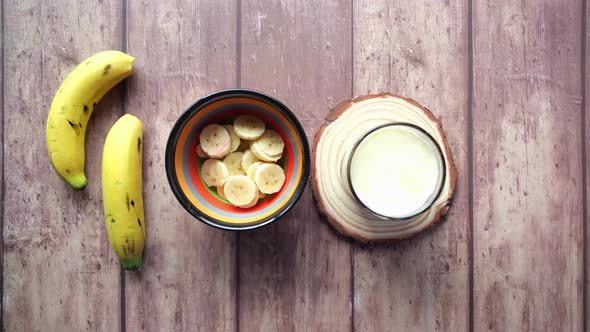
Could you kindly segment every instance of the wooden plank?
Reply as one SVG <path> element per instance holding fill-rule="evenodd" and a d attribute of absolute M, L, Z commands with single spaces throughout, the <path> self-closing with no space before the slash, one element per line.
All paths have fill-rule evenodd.
<path fill-rule="evenodd" d="M 583 19 L 582 32 L 585 44 L 582 46 L 586 47 L 583 51 L 582 83 L 585 91 L 583 91 L 584 96 L 583 101 L 584 102 L 583 109 L 585 113 L 585 122 L 582 129 L 585 135 L 584 140 L 585 154 L 586 178 L 585 189 L 586 201 L 585 210 L 586 213 L 584 222 L 586 226 L 586 255 L 584 264 L 586 269 L 585 292 L 586 309 L 585 316 L 585 329 L 587 330 L 590 325 L 590 301 L 587 296 L 590 285 L 590 267 L 589 262 L 590 250 L 589 245 L 590 239 L 588 222 L 590 219 L 590 195 L 590 162 L 589 158 L 590 154 L 590 103 L 589 99 L 590 91 L 590 21 L 588 18 L 590 14 L 590 7 L 587 0 L 584 3 L 586 11 L 582 11 Z"/>
<path fill-rule="evenodd" d="M 0 26 L 2 38 L 0 38 L 0 48 L 3 52 L 0 52 L 0 76 L 2 79 L 0 89 L 0 101 L 2 116 L 0 131 L 0 145 L 3 149 L 0 149 L 0 169 L 1 173 L 0 186 L 0 299 L 3 299 L 4 290 L 3 288 L 4 284 L 3 282 L 4 278 L 3 271 L 3 242 L 4 244 L 3 236 L 4 208 L 5 203 L 4 196 L 5 198 L 4 163 L 4 118 L 4 75 L 4 22 L 3 15 L 4 11 L 3 6 L 0 2 Z M 3 300 L 0 300 L 0 321 L 3 321 Z M 0 325 L 4 325 L 1 322 Z"/>
<path fill-rule="evenodd" d="M 135 78 L 130 81 L 126 111 L 137 116 L 144 122 L 144 197 L 148 237 L 146 242 L 145 263 L 141 273 L 126 273 L 126 325 L 128 331 L 148 330 L 157 331 L 233 331 L 236 325 L 235 286 L 235 234 L 214 229 L 201 223 L 189 215 L 175 199 L 166 179 L 164 161 L 165 148 L 169 133 L 178 116 L 197 99 L 216 90 L 234 87 L 236 83 L 236 3 L 232 1 L 175 1 L 177 2 L 155 1 L 129 2 L 127 19 L 128 35 L 128 52 L 137 57 Z"/>
<path fill-rule="evenodd" d="M 354 313 L 355 331 L 384 331 L 394 329 L 409 331 L 464 331 L 468 329 L 469 296 L 468 274 L 468 168 L 467 143 L 468 84 L 468 14 L 467 1 L 430 1 L 426 3 L 415 3 L 404 1 L 354 1 L 354 94 L 358 95 L 388 91 L 413 98 L 441 118 L 456 164 L 459 175 L 454 199 L 446 221 L 423 234 L 403 242 L 389 246 L 356 247 L 354 257 Z"/>
<path fill-rule="evenodd" d="M 349 241 L 337 235 L 319 214 L 314 204 L 309 187 L 296 207 L 277 223 L 256 231 L 239 235 L 239 325 L 241 331 L 347 331 L 351 329 L 351 273 Z M 328 110 L 341 99 L 350 98 L 351 74 L 350 42 L 351 26 L 351 5 L 348 1 L 325 0 L 303 3 L 296 0 L 272 1 L 242 0 L 241 37 L 242 85 L 268 93 L 280 99 L 295 113 L 304 127 L 311 143 L 314 134 Z"/>
<path fill-rule="evenodd" d="M 474 330 L 519 331 L 580 331 L 583 323 L 582 234 L 582 210 L 581 109 L 581 15 L 582 1 L 560 2 L 546 0 L 531 2 L 474 2 L 474 110 L 473 116 L 474 176 Z"/>
<path fill-rule="evenodd" d="M 3 253 L 3 329 L 7 331 L 118 330 L 120 325 L 120 285 L 119 264 L 111 251 L 103 221 L 100 183 L 102 146 L 108 130 L 120 113 L 120 88 L 116 88 L 98 104 L 87 131 L 86 172 L 90 184 L 82 191 L 74 191 L 58 178 L 49 163 L 44 138 L 46 117 L 54 94 L 64 78 L 80 62 L 90 55 L 105 49 L 121 48 L 121 5 L 119 0 L 88 1 L 82 3 L 72 0 L 53 2 L 31 0 L 8 1 L 4 2 L 4 112 L 3 121 L 5 142 L 4 175 L 5 186 L 3 232 L 4 236 Z"/>

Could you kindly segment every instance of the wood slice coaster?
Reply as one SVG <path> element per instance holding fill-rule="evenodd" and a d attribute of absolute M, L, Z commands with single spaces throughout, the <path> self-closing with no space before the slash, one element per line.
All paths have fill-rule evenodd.
<path fill-rule="evenodd" d="M 341 102 L 330 111 L 315 137 L 312 159 L 312 186 L 317 205 L 334 228 L 344 235 L 352 237 L 362 242 L 380 242 L 400 240 L 418 234 L 436 223 L 448 210 L 454 191 L 457 175 L 450 148 L 440 122 L 430 111 L 411 99 L 387 93 L 375 95 L 363 96 Z M 429 209 L 417 216 L 407 219 L 397 221 L 381 219 L 362 207 L 357 202 L 352 195 L 347 176 L 347 166 L 350 154 L 356 142 L 368 131 L 378 126 L 393 122 L 405 122 L 419 126 L 427 132 L 438 142 L 444 155 L 446 166 L 446 176 L 441 194 Z"/>

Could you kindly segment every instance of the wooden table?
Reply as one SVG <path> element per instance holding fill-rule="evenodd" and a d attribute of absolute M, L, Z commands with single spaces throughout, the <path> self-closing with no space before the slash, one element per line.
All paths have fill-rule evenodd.
<path fill-rule="evenodd" d="M 582 331 L 588 326 L 588 155 L 590 118 L 588 114 L 590 26 L 587 0 L 501 1 L 447 0 L 406 1 L 372 0 L 274 0 L 82 1 L 3 0 L 2 10 L 2 120 L 2 322 L 5 331 L 181 331 Z M 337 235 L 315 209 L 309 187 L 297 207 L 279 222 L 261 230 L 236 234 L 210 228 L 194 220 L 176 201 L 165 178 L 163 155 L 168 134 L 177 116 L 196 99 L 214 91 L 236 87 L 254 88 L 278 97 L 296 112 L 311 139 L 329 108 L 343 98 L 389 90 L 416 99 L 442 118 L 459 171 L 458 190 L 446 221 L 422 235 L 395 245 L 363 246 Z M 87 156 L 88 188 L 75 193 L 56 176 L 48 162 L 44 137 L 46 114 L 55 91 L 68 72 L 81 60 L 103 49 L 120 49 L 137 57 L 133 76 L 102 99 L 88 129 Z M 148 236 L 144 268 L 140 273 L 123 271 L 108 243 L 103 220 L 100 180 L 102 146 L 110 126 L 125 112 L 139 116 L 145 124 L 144 179 Z"/>

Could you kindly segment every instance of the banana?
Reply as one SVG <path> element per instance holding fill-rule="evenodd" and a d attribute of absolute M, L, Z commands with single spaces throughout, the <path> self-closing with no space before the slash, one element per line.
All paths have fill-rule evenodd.
<path fill-rule="evenodd" d="M 237 207 L 244 208 L 250 208 L 254 206 L 258 203 L 259 198 L 258 193 L 252 200 L 252 201 L 247 204 L 239 206 Z"/>
<path fill-rule="evenodd" d="M 263 161 L 270 162 L 275 162 L 279 160 L 282 156 L 282 153 L 277 155 L 269 155 L 260 149 L 260 147 L 253 143 L 250 147 L 250 149 L 254 155 L 258 158 Z"/>
<path fill-rule="evenodd" d="M 111 50 L 98 53 L 85 60 L 74 69 L 63 81 L 52 102 L 46 123 L 46 143 L 51 164 L 59 176 L 75 189 L 83 189 L 88 182 L 84 172 L 85 158 L 85 137 L 87 125 L 97 102 L 115 85 L 131 74 L 134 57 L 118 51 Z"/>
<path fill-rule="evenodd" d="M 235 152 L 231 153 L 223 159 L 223 163 L 227 166 L 229 173 L 230 176 L 235 175 L 245 175 L 245 172 L 242 167 L 241 164 L 244 153 L 240 152 Z"/>
<path fill-rule="evenodd" d="M 240 207 L 244 207 L 252 204 L 252 201 L 258 199 L 258 190 L 255 184 L 251 179 L 246 176 L 242 175 L 235 175 L 228 178 L 224 186 L 224 192 L 227 199 L 230 203 L 236 206 Z"/>
<path fill-rule="evenodd" d="M 265 125 L 263 121 L 259 118 L 254 116 L 248 115 L 240 115 L 235 119 L 233 128 L 236 135 L 243 139 L 249 140 L 253 140 L 259 138 L 264 133 L 265 129 Z"/>
<path fill-rule="evenodd" d="M 201 165 L 201 175 L 206 185 L 211 187 L 224 185 L 226 181 L 229 176 L 229 172 L 227 167 L 222 161 L 215 159 L 208 159 Z"/>
<path fill-rule="evenodd" d="M 223 126 L 228 132 L 230 136 L 231 144 L 231 152 L 235 152 L 239 147 L 241 145 L 241 141 L 240 137 L 235 134 L 234 130 L 232 125 L 223 125 Z"/>
<path fill-rule="evenodd" d="M 278 192 L 282 187 L 285 181 L 285 175 L 283 169 L 279 166 L 275 164 L 268 163 L 264 163 L 256 168 L 254 177 L 254 181 L 256 185 L 261 192 L 266 194 L 270 194 Z"/>
<path fill-rule="evenodd" d="M 284 147 L 284 142 L 280 135 L 276 131 L 272 130 L 266 130 L 262 136 L 253 143 L 257 149 L 270 156 L 274 156 L 281 155 L 283 151 Z"/>
<path fill-rule="evenodd" d="M 206 154 L 212 158 L 216 158 L 217 159 L 222 158 L 230 153 L 231 149 L 231 139 L 229 134 L 227 130 L 221 126 L 216 124 L 211 124 L 204 128 L 200 134 L 200 143 L 201 147 Z"/>
<path fill-rule="evenodd" d="M 203 150 L 200 144 L 198 144 L 195 150 L 198 157 L 203 158 L 207 158 L 209 157 Z"/>
<path fill-rule="evenodd" d="M 259 165 L 263 164 L 263 162 L 255 162 L 249 166 L 247 170 L 247 175 L 250 179 L 254 180 L 255 173 L 256 169 Z"/>
<path fill-rule="evenodd" d="M 143 126 L 140 120 L 131 115 L 126 114 L 117 121 L 108 133 L 104 146 L 102 164 L 102 187 L 105 221 L 109 240 L 120 261 L 125 268 L 131 270 L 139 270 L 142 265 L 142 256 L 146 234 L 146 223 L 144 217 L 144 210 L 142 194 L 142 138 Z"/>
<path fill-rule="evenodd" d="M 242 157 L 241 164 L 243 170 L 247 171 L 250 166 L 251 165 L 256 162 L 260 161 L 253 153 L 250 149 L 249 149 L 244 152 L 244 153 Z"/>
<path fill-rule="evenodd" d="M 211 187 L 215 186 L 219 196 L 238 208 L 249 208 L 255 206 L 259 200 L 270 194 L 280 191 L 285 181 L 285 173 L 281 167 L 273 163 L 281 158 L 285 145 L 281 136 L 275 131 L 271 129 L 267 130 L 265 124 L 260 118 L 249 115 L 241 115 L 236 118 L 233 125 L 225 125 L 211 124 L 204 128 L 200 134 L 200 141 L 196 148 L 196 154 L 202 158 L 211 157 L 201 165 L 201 175 L 206 185 Z"/>

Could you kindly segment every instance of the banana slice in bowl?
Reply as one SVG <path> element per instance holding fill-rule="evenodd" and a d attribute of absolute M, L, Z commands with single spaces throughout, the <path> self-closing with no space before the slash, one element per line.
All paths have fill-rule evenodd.
<path fill-rule="evenodd" d="M 235 119 L 234 124 L 234 130 L 237 136 L 243 139 L 250 140 L 254 140 L 262 136 L 265 131 L 265 125 L 263 121 L 259 118 L 255 116 L 249 115 L 240 115 Z"/>
<path fill-rule="evenodd" d="M 285 181 L 285 174 L 282 168 L 275 164 L 269 163 L 265 163 L 258 166 L 255 171 L 254 180 L 258 188 L 262 193 L 267 194 L 273 194 L 279 191 L 282 187 Z"/>
<path fill-rule="evenodd" d="M 201 165 L 201 175 L 203 179 L 207 186 L 219 186 L 224 185 L 229 176 L 229 171 L 225 163 L 219 160 L 215 159 L 208 159 Z"/>
<path fill-rule="evenodd" d="M 249 149 L 244 152 L 244 153 L 242 157 L 241 164 L 243 170 L 247 172 L 248 169 L 252 164 L 260 161 L 260 159 L 255 156 L 253 152 Z"/>
<path fill-rule="evenodd" d="M 231 152 L 233 152 L 237 151 L 241 144 L 241 140 L 239 136 L 237 136 L 234 130 L 233 125 L 223 125 L 223 126 L 228 132 L 230 136 L 231 144 Z"/>
<path fill-rule="evenodd" d="M 227 130 L 223 127 L 219 125 L 215 124 L 211 124 L 203 129 L 200 135 L 199 139 L 200 145 L 202 149 L 209 157 L 214 158 L 222 158 L 227 155 L 231 152 L 231 139 L 230 135 Z"/>
<path fill-rule="evenodd" d="M 253 200 L 258 199 L 258 190 L 255 184 L 251 179 L 246 176 L 242 175 L 235 175 L 228 178 L 224 186 L 224 192 L 226 197 L 229 202 L 235 206 L 246 206 L 252 203 Z"/>
<path fill-rule="evenodd" d="M 235 175 L 245 175 L 245 172 L 242 167 L 242 161 L 244 153 L 240 152 L 235 152 L 231 153 L 223 159 L 223 163 L 227 166 L 229 173 L 230 176 Z"/>

